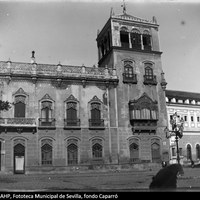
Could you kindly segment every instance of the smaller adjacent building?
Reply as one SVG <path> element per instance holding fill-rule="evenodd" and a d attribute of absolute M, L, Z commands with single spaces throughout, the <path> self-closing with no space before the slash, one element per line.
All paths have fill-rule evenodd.
<path fill-rule="evenodd" d="M 166 90 L 166 101 L 168 117 L 168 126 L 171 131 L 171 127 L 170 120 L 175 112 L 184 120 L 184 127 L 183 136 L 179 141 L 179 148 L 181 163 L 190 163 L 192 159 L 194 162 L 198 162 L 200 159 L 200 93 L 185 92 L 183 91 Z M 176 150 L 175 136 L 170 137 L 170 163 L 172 163 L 176 162 L 177 155 L 176 154 L 177 148 Z"/>

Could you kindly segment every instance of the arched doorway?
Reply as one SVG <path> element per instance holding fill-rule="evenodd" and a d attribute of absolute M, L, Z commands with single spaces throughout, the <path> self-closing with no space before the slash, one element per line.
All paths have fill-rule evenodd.
<path fill-rule="evenodd" d="M 15 145 L 14 148 L 14 173 L 17 174 L 24 174 L 25 172 L 25 149 L 24 145 L 23 145 L 20 143 L 19 143 Z"/>
<path fill-rule="evenodd" d="M 160 146 L 160 140 L 158 139 L 152 139 L 151 147 L 152 161 L 153 162 L 160 162 L 161 161 Z"/>
<path fill-rule="evenodd" d="M 78 148 L 76 144 L 70 143 L 72 144 L 69 144 L 67 148 L 68 156 L 68 165 L 74 165 L 78 164 Z"/>

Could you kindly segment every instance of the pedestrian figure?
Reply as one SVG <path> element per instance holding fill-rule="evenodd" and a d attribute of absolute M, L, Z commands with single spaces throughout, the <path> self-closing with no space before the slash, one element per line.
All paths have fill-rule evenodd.
<path fill-rule="evenodd" d="M 194 168 L 194 162 L 191 158 L 191 167 Z"/>
<path fill-rule="evenodd" d="M 169 190 L 178 188 L 177 187 L 177 176 L 180 174 L 184 174 L 184 172 L 182 166 L 179 164 L 173 164 L 168 166 L 167 166 L 161 169 L 152 179 L 152 181 L 149 186 L 149 189 L 156 190 L 160 190 L 167 189 Z"/>

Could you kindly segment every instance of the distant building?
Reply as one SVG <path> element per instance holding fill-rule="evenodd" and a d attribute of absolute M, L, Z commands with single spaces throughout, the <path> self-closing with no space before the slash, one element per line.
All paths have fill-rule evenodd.
<path fill-rule="evenodd" d="M 182 118 L 184 119 L 184 128 L 183 137 L 179 140 L 179 144 L 181 163 L 185 163 L 190 162 L 191 158 L 194 161 L 199 161 L 200 157 L 200 93 L 196 93 L 180 91 L 166 90 L 166 100 L 169 123 L 168 125 L 171 130 L 170 119 L 175 112 Z M 171 163 L 176 162 L 176 155 L 177 157 L 176 150 L 177 152 L 175 141 L 175 137 L 173 136 L 170 140 L 170 157 Z"/>
<path fill-rule="evenodd" d="M 89 67 L 81 66 L 38 64 L 35 58 L 35 52 L 32 52 L 31 63 L 22 63 L 7 61 L 0 61 L 1 99 L 9 101 L 13 103 L 12 109 L 1 113 L 0 124 L 1 131 L 0 140 L 1 155 L 0 162 L 1 171 L 6 172 L 22 173 L 45 172 L 68 170 L 75 166 L 81 167 L 108 164 L 159 163 L 163 160 L 169 160 L 169 143 L 164 134 L 164 129 L 167 125 L 167 114 L 165 98 L 165 90 L 166 84 L 162 68 L 158 32 L 158 25 L 154 17 L 152 21 L 142 19 L 126 14 L 125 9 L 122 15 L 115 15 L 112 11 L 110 17 L 102 30 L 98 32 L 97 41 L 99 59 L 98 66 Z"/>

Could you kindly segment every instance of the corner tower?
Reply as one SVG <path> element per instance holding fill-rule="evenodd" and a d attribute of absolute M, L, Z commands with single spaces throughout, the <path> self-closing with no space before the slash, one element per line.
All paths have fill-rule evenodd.
<path fill-rule="evenodd" d="M 128 161 L 133 162 L 139 161 L 143 163 L 167 161 L 169 157 L 169 143 L 165 136 L 164 129 L 167 125 L 167 115 L 165 99 L 165 89 L 167 84 L 164 78 L 164 74 L 162 69 L 160 45 L 159 44 L 159 26 L 155 17 L 150 20 L 143 19 L 127 14 L 124 5 L 122 14 L 116 16 L 111 9 L 110 17 L 101 31 L 98 31 L 97 39 L 98 55 L 98 60 L 99 68 L 115 68 L 117 76 L 119 77 L 119 82 L 116 88 L 109 90 L 110 108 L 110 123 L 113 141 L 113 148 L 112 152 L 116 151 L 118 162 Z"/>

